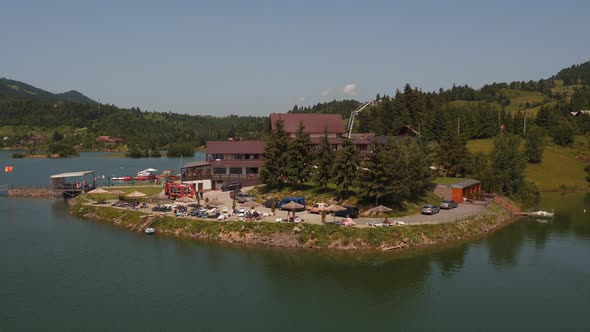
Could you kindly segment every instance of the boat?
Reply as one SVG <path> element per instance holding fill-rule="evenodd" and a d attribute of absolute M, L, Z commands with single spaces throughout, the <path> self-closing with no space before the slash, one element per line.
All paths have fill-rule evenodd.
<path fill-rule="evenodd" d="M 552 218 L 554 215 L 554 213 L 549 212 L 541 210 L 540 211 L 532 212 L 531 211 L 528 215 L 533 217 L 544 218 Z"/>
<path fill-rule="evenodd" d="M 148 228 L 147 228 L 144 230 L 145 234 L 149 235 L 153 235 L 155 233 L 155 229 L 151 227 L 150 227 Z"/>

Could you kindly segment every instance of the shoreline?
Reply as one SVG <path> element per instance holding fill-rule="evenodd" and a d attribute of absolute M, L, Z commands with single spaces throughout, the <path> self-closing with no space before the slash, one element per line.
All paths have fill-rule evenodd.
<path fill-rule="evenodd" d="M 495 203 L 491 203 L 480 215 L 462 220 L 438 224 L 407 225 L 378 228 L 353 228 L 340 226 L 265 222 L 216 221 L 166 216 L 159 216 L 150 227 L 156 228 L 156 234 L 188 239 L 212 241 L 223 243 L 269 247 L 317 249 L 331 249 L 340 251 L 395 252 L 407 252 L 413 250 L 433 249 L 437 247 L 448 247 L 482 238 L 520 219 Z M 86 205 L 82 203 L 73 203 L 70 211 L 74 216 L 106 223 L 131 230 L 146 216 L 152 214 L 146 211 L 125 210 L 104 206 Z"/>

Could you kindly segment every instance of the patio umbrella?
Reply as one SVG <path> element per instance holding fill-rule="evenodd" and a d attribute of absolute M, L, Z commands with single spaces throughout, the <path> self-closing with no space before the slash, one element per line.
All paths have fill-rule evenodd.
<path fill-rule="evenodd" d="M 326 211 L 332 212 L 343 211 L 347 210 L 346 208 L 339 205 L 333 204 L 332 204 L 326 208 Z M 334 222 L 336 217 L 334 213 Z"/>
<path fill-rule="evenodd" d="M 304 209 L 304 206 L 293 201 L 290 201 L 290 202 L 281 206 L 281 209 L 283 209 L 291 210 L 291 213 L 292 211 L 294 216 L 294 211 L 298 209 Z"/>
<path fill-rule="evenodd" d="M 159 170 L 152 168 L 147 168 L 149 169 L 145 169 L 144 171 L 149 172 L 156 172 Z"/>
<path fill-rule="evenodd" d="M 393 211 L 393 209 L 387 207 L 382 205 L 380 205 L 376 207 L 368 210 L 369 213 L 387 213 Z"/>
<path fill-rule="evenodd" d="M 99 187 L 97 188 L 92 190 L 87 193 L 90 194 L 105 194 L 109 193 L 109 191 L 102 189 L 104 188 Z"/>
<path fill-rule="evenodd" d="M 141 192 L 135 191 L 133 191 L 133 192 L 127 195 L 126 196 L 126 197 L 133 198 L 139 198 L 144 197 L 147 195 Z"/>

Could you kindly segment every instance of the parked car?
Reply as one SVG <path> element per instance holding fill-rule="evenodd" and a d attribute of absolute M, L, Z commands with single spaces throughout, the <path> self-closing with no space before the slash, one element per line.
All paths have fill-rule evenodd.
<path fill-rule="evenodd" d="M 221 190 L 224 191 L 228 191 L 242 188 L 241 182 L 239 181 L 233 181 L 231 182 L 225 183 L 221 186 Z"/>
<path fill-rule="evenodd" d="M 231 200 L 232 199 L 234 199 L 236 194 L 241 192 L 241 190 L 239 189 L 236 189 L 232 190 L 229 192 Z"/>
<path fill-rule="evenodd" d="M 236 194 L 236 200 L 240 203 L 244 203 L 252 200 L 252 197 L 247 193 L 240 192 Z"/>
<path fill-rule="evenodd" d="M 267 200 L 266 200 L 263 205 L 264 207 L 268 208 L 272 208 L 273 206 L 277 209 L 280 202 L 281 201 L 276 198 L 272 198 Z"/>
<path fill-rule="evenodd" d="M 328 207 L 328 204 L 324 203 L 315 203 L 314 205 L 309 208 L 308 209 L 308 213 L 312 213 L 319 214 L 323 211 Z"/>
<path fill-rule="evenodd" d="M 432 215 L 440 212 L 440 210 L 438 206 L 428 204 L 430 205 L 424 205 L 421 211 L 422 214 L 427 214 Z"/>
<path fill-rule="evenodd" d="M 443 200 L 442 202 L 441 200 L 440 208 L 443 209 L 450 209 L 457 208 L 458 206 L 458 205 L 455 201 L 451 200 Z"/>
<path fill-rule="evenodd" d="M 334 212 L 334 215 L 340 217 L 344 217 L 357 218 L 359 214 L 359 212 L 358 208 L 351 206 L 345 205 L 342 207 L 346 208 L 346 210 L 338 211 Z"/>

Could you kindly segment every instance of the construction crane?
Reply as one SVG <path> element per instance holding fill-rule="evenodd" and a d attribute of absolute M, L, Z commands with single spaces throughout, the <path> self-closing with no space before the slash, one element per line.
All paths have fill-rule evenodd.
<path fill-rule="evenodd" d="M 361 113 L 367 106 L 375 106 L 379 105 L 380 101 L 378 100 L 372 100 L 363 104 L 353 111 L 352 110 L 348 125 L 347 134 L 347 138 L 350 138 L 353 129 L 354 123 L 354 121 L 357 115 Z"/>

